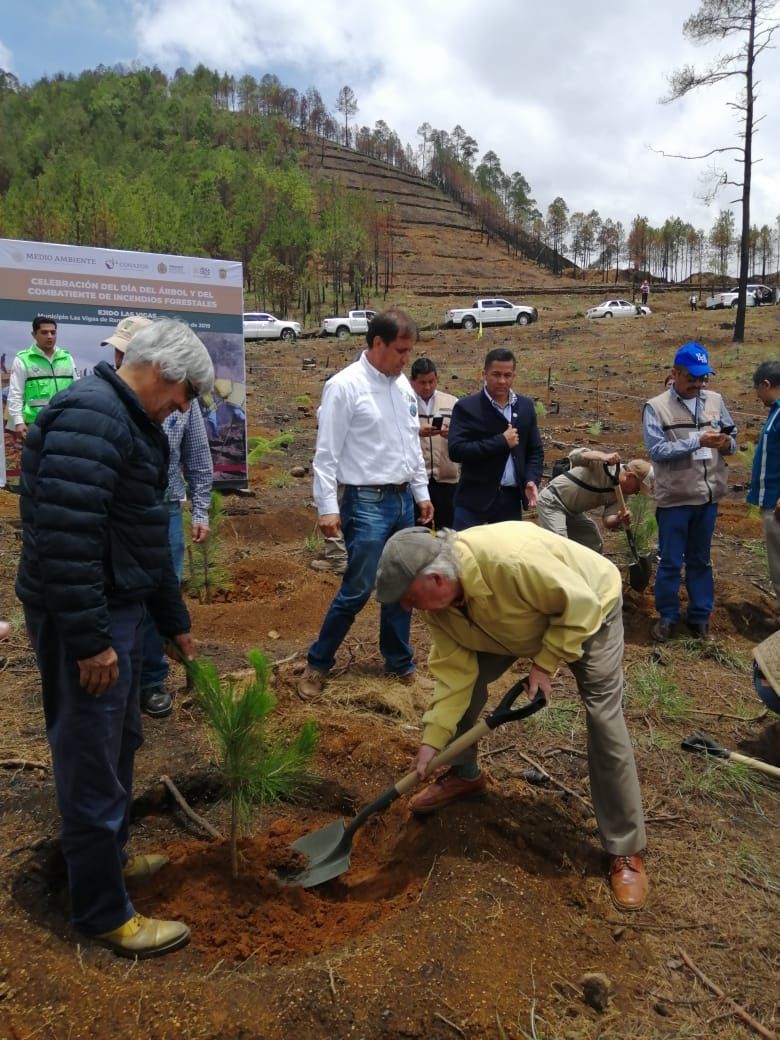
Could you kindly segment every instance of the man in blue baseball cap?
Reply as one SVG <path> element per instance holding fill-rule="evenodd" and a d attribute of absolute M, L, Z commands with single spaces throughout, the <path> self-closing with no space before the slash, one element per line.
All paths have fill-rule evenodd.
<path fill-rule="evenodd" d="M 683 565 L 688 596 L 687 626 L 693 637 L 709 640 L 708 622 L 714 603 L 714 588 L 710 552 L 719 501 L 727 491 L 727 469 L 723 456 L 736 452 L 736 428 L 719 393 L 703 388 L 714 371 L 710 366 L 708 352 L 701 344 L 692 341 L 685 344 L 677 351 L 673 364 L 673 381 L 667 390 L 645 403 L 643 413 L 644 441 L 654 469 L 660 556 L 655 585 L 655 598 L 659 619 L 651 630 L 655 641 L 665 642 L 672 636 L 680 616 L 679 589 Z"/>

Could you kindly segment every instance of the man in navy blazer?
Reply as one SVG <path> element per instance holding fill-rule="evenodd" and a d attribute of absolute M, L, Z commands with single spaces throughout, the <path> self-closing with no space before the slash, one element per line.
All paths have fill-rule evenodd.
<path fill-rule="evenodd" d="M 537 504 L 539 484 L 543 469 L 543 449 L 533 401 L 528 397 L 515 394 L 511 388 L 516 366 L 514 354 L 504 347 L 488 351 L 485 358 L 482 390 L 461 399 L 455 404 L 451 418 L 448 442 L 449 458 L 461 464 L 461 473 L 454 500 L 454 530 L 464 530 L 475 525 L 521 519 L 523 508 L 533 508 Z"/>

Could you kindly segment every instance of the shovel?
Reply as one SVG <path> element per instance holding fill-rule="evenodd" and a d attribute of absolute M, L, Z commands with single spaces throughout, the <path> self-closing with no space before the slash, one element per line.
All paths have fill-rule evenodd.
<path fill-rule="evenodd" d="M 719 745 L 716 741 L 701 734 L 696 733 L 682 741 L 681 746 L 684 750 L 718 758 L 729 761 L 741 763 L 746 766 L 774 777 L 780 779 L 780 768 L 773 766 L 768 763 L 733 752 L 731 752 Z"/>
<path fill-rule="evenodd" d="M 309 864 L 303 871 L 279 879 L 286 885 L 297 885 L 308 888 L 321 884 L 344 873 L 349 869 L 352 840 L 358 829 L 372 816 L 385 810 L 398 798 L 413 791 L 420 782 L 416 771 L 411 771 L 374 801 L 361 810 L 347 827 L 344 820 L 339 820 L 311 834 L 303 836 L 292 844 L 292 849 L 309 858 Z M 508 690 L 498 705 L 478 723 L 453 741 L 429 763 L 428 774 L 438 767 L 449 763 L 465 749 L 475 744 L 490 731 L 508 722 L 529 717 L 547 704 L 546 700 L 542 695 L 518 709 L 511 708 L 519 694 L 527 688 L 528 676 L 524 676 Z"/>
<path fill-rule="evenodd" d="M 652 563 L 648 555 L 641 556 L 638 552 L 634 536 L 630 528 L 626 526 L 625 531 L 629 547 L 634 561 L 629 566 L 629 583 L 631 588 L 637 591 L 643 591 L 649 583 L 652 575 Z M 626 512 L 626 504 L 622 489 L 618 482 L 614 488 L 616 497 L 621 512 Z"/>

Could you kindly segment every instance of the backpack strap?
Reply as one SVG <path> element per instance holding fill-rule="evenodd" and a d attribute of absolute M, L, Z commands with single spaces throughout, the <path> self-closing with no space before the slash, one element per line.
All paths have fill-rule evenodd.
<path fill-rule="evenodd" d="M 610 470 L 609 464 L 605 463 L 603 465 L 604 470 L 611 482 L 612 486 L 607 488 L 599 487 L 594 486 L 572 475 L 571 470 L 561 474 L 581 488 L 597 494 L 613 494 L 614 487 L 618 484 L 619 480 L 620 465 L 616 463 L 614 475 Z"/>

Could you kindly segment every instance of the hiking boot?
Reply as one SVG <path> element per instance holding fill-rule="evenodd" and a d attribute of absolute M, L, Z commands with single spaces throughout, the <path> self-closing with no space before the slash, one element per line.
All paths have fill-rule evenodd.
<path fill-rule="evenodd" d="M 123 869 L 124 880 L 128 884 L 141 884 L 152 877 L 170 862 L 167 856 L 151 853 L 153 854 L 140 854 L 130 858 Z"/>
<path fill-rule="evenodd" d="M 425 690 L 432 690 L 435 684 L 430 678 L 420 676 L 416 669 L 401 675 L 394 673 L 386 673 L 386 677 L 391 680 L 406 686 L 411 686 L 416 685 Z"/>
<path fill-rule="evenodd" d="M 412 812 L 417 815 L 424 815 L 432 813 L 448 805 L 461 800 L 476 799 L 485 797 L 487 790 L 487 783 L 484 775 L 480 773 L 475 779 L 466 779 L 459 776 L 452 770 L 448 770 L 411 799 L 409 804 Z"/>
<path fill-rule="evenodd" d="M 188 943 L 190 938 L 190 929 L 182 922 L 155 919 L 136 914 L 117 929 L 93 937 L 111 949 L 119 956 L 142 959 L 162 955 L 182 947 Z"/>
<path fill-rule="evenodd" d="M 307 665 L 297 684 L 297 694 L 304 700 L 314 699 L 318 697 L 323 693 L 326 682 L 326 675 Z"/>
<path fill-rule="evenodd" d="M 672 621 L 668 619 L 660 618 L 653 626 L 651 630 L 651 636 L 654 641 L 659 642 L 665 642 L 672 638 L 675 628 L 676 622 Z"/>
<path fill-rule="evenodd" d="M 332 561 L 325 559 L 316 559 L 311 561 L 310 567 L 316 571 L 321 572 L 329 572 L 338 575 L 343 575 L 346 570 L 346 562 Z"/>
<path fill-rule="evenodd" d="M 143 712 L 151 718 L 164 718 L 172 713 L 172 696 L 161 684 L 149 687 L 142 688 L 140 694 L 140 705 Z"/>
<path fill-rule="evenodd" d="M 707 642 L 714 642 L 714 638 L 709 632 L 707 623 L 694 623 L 688 622 L 687 627 L 691 635 L 695 639 Z"/>
<path fill-rule="evenodd" d="M 617 909 L 625 911 L 635 911 L 643 908 L 647 898 L 649 884 L 642 857 L 638 854 L 633 854 L 628 856 L 613 856 L 610 865 L 610 884 L 612 901 Z"/>

